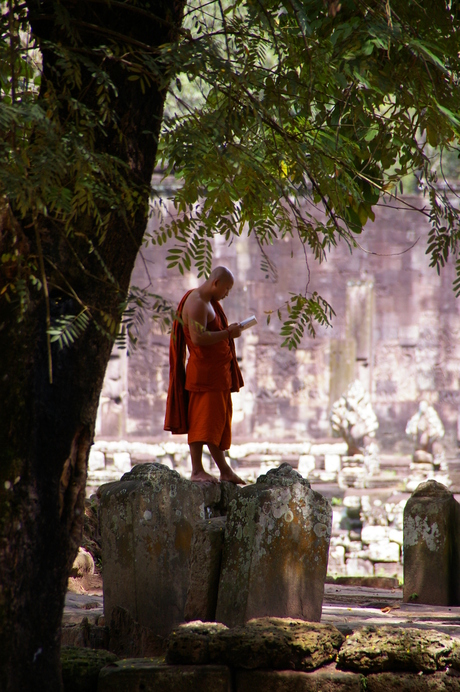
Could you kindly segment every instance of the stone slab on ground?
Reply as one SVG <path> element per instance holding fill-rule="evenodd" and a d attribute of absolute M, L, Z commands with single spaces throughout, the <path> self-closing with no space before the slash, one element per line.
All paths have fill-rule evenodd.
<path fill-rule="evenodd" d="M 342 606 L 325 606 L 323 610 L 322 623 L 333 623 L 345 636 L 371 624 L 377 626 L 390 625 L 408 628 L 434 629 L 439 632 L 443 632 L 454 637 L 460 638 L 460 621 L 458 613 L 454 614 L 448 614 L 440 612 L 429 611 L 421 606 L 413 606 L 409 608 L 400 608 L 388 609 L 376 610 L 372 608 L 354 608 Z"/>
<path fill-rule="evenodd" d="M 371 587 L 360 585 L 346 585 L 335 583 L 326 583 L 324 588 L 323 607 L 333 604 L 346 604 L 352 608 L 369 606 L 378 607 L 380 603 L 391 604 L 402 604 L 403 593 L 401 588 L 391 588 Z"/>
<path fill-rule="evenodd" d="M 386 624 L 413 627 L 425 627 L 448 633 L 460 637 L 460 607 L 429 606 L 417 603 L 402 603 L 402 589 L 383 589 L 345 586 L 333 583 L 325 585 L 321 622 L 335 625 L 348 635 L 354 629 L 371 624 L 381 625 Z M 63 626 L 80 624 L 86 617 L 91 624 L 103 625 L 102 595 L 88 593 L 78 594 L 67 592 L 62 622 Z"/>
<path fill-rule="evenodd" d="M 97 692 L 161 692 L 232 692 L 231 675 L 229 668 L 222 666 L 171 666 L 160 663 L 154 659 L 125 659 L 103 669 L 100 674 Z"/>
<path fill-rule="evenodd" d="M 86 617 L 92 624 L 101 624 L 100 620 L 103 618 L 103 601 L 102 592 L 99 596 L 88 593 L 73 593 L 68 591 L 65 598 L 65 603 L 62 624 L 64 626 L 74 624 L 78 624 Z"/>
<path fill-rule="evenodd" d="M 350 634 L 358 629 L 368 625 L 392 625 L 402 627 L 415 627 L 425 629 L 433 629 L 460 638 L 460 607 L 431 606 L 417 603 L 402 603 L 402 589 L 389 590 L 343 586 L 326 583 L 321 622 L 334 624 L 344 634 Z"/>
<path fill-rule="evenodd" d="M 379 625 L 395 625 L 403 627 L 414 627 L 435 629 L 460 638 L 460 607 L 431 606 L 417 603 L 402 603 L 402 589 L 385 589 L 342 585 L 333 583 L 325 585 L 321 622 L 335 625 L 346 635 L 361 627 L 372 624 Z M 103 618 L 102 595 L 88 593 L 78 594 L 67 592 L 62 622 L 63 626 L 80 624 L 86 617 L 91 624 L 101 625 L 105 624 Z"/>

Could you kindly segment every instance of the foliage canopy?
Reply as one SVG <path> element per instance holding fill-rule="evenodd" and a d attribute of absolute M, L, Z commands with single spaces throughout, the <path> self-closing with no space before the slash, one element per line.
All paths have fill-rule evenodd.
<path fill-rule="evenodd" d="M 105 66 L 114 59 L 143 93 L 155 86 L 170 91 L 160 146 L 160 160 L 167 174 L 174 173 L 180 182 L 174 197 L 175 217 L 162 217 L 160 229 L 145 242 L 170 243 L 169 265 L 187 271 L 194 265 L 201 276 L 211 271 L 213 235 L 222 234 L 228 241 L 245 233 L 254 235 L 262 252 L 262 268 L 268 273 L 276 271 L 263 248 L 288 234 L 299 239 L 308 267 L 309 257 L 321 262 L 340 240 L 353 249 L 367 221 L 374 219 L 374 207 L 399 195 L 406 175 L 413 173 L 426 200 L 422 213 L 429 215 L 431 226 L 427 250 L 432 266 L 439 271 L 451 255 L 456 255 L 459 235 L 456 196 L 449 184 L 440 184 L 443 166 L 433 167 L 433 153 L 457 151 L 460 132 L 460 41 L 458 5 L 447 0 L 342 0 L 193 0 L 188 4 L 183 28 L 175 44 L 166 43 L 158 49 L 131 43 L 129 36 L 107 36 L 97 50 L 80 51 L 75 37 L 75 49 L 54 44 L 45 48 L 58 52 L 62 92 L 49 89 L 28 24 L 29 18 L 23 5 L 11 0 L 1 15 L 0 76 L 0 195 L 22 220 L 46 215 L 73 249 L 76 241 L 80 252 L 96 255 L 114 215 L 129 229 L 130 217 L 145 200 L 145 192 L 125 162 L 96 145 L 95 133 L 122 137 L 115 106 L 118 93 Z M 287 298 L 282 331 L 287 347 L 295 347 L 305 330 L 314 333 L 314 322 L 328 324 L 333 310 L 318 294 L 309 292 L 308 281 L 305 290 Z M 1 288 L 4 294 L 17 297 L 25 311 L 29 289 L 43 290 L 50 269 L 46 259 L 19 252 L 16 257 L 2 255 L 1 262 L 21 265 L 10 284 Z M 84 302 L 71 323 L 74 337 L 92 318 L 113 335 L 117 324 Z M 81 70 L 90 70 L 97 85 L 97 100 L 91 108 L 80 99 Z M 66 25 L 65 6 L 60 6 L 63 29 L 71 36 L 76 29 Z M 63 334 L 63 324 L 48 327 L 53 339 Z M 153 191 L 153 207 L 163 214 L 163 202 Z M 460 261 L 454 290 L 460 294 Z M 66 291 L 79 292 L 68 276 Z M 155 15 L 155 5 L 142 11 Z"/>
<path fill-rule="evenodd" d="M 199 83 L 204 103 L 165 118 L 163 153 L 165 163 L 183 182 L 174 200 L 179 217 L 171 222 L 176 243 L 169 255 L 170 265 L 188 269 L 193 261 L 201 273 L 208 273 L 211 260 L 209 239 L 217 232 L 228 238 L 247 232 L 255 235 L 264 256 L 264 246 L 287 234 L 298 236 L 307 258 L 323 261 L 329 249 L 343 239 L 352 250 L 368 219 L 374 220 L 374 206 L 397 196 L 407 175 L 415 173 L 419 187 L 428 200 L 424 212 L 430 217 L 431 227 L 427 252 L 431 255 L 431 265 L 440 270 L 451 253 L 456 254 L 458 235 L 458 215 L 455 195 L 449 186 L 439 186 L 443 168 L 433 169 L 433 151 L 457 150 L 460 120 L 458 82 L 459 71 L 458 7 L 451 2 L 338 2 L 241 0 L 216 5 L 213 17 L 208 3 L 189 10 L 188 31 L 170 54 L 175 73 L 185 72 L 189 80 Z M 283 329 L 286 346 L 295 347 L 305 328 L 314 333 L 313 320 L 328 323 L 332 309 L 315 293 L 306 291 L 290 297 Z M 181 80 L 172 81 L 175 97 L 181 101 Z M 261 265 L 269 271 L 272 267 L 265 255 Z"/>

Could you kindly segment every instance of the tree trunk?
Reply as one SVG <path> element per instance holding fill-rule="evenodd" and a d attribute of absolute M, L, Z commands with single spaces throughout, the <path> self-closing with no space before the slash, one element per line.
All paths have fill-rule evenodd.
<path fill-rule="evenodd" d="M 81 540 L 88 455 L 92 443 L 99 396 L 112 344 L 93 323 L 73 345 L 62 349 L 52 346 L 52 384 L 49 375 L 49 351 L 46 333 L 46 310 L 58 315 L 72 309 L 73 300 L 53 279 L 48 261 L 46 268 L 50 289 L 48 305 L 42 292 L 31 305 L 20 323 L 14 305 L 2 301 L 0 309 L 0 491 L 0 692 L 53 692 L 61 690 L 60 655 L 61 621 L 68 576 Z M 62 239 L 47 219 L 38 219 L 32 232 L 31 224 L 21 223 L 7 206 L 0 212 L 0 240 L 2 252 L 18 250 L 23 256 L 37 260 L 41 250 L 56 273 L 77 281 L 80 299 L 117 318 L 120 296 L 128 290 L 130 275 L 145 231 L 147 199 L 128 230 L 122 222 L 112 222 L 102 245 L 98 249 L 106 269 L 96 260 L 82 273 L 79 262 L 63 249 Z M 125 139 L 101 138 L 95 145 L 122 158 L 129 165 L 134 185 L 150 183 L 156 155 L 156 136 L 144 134 L 149 130 L 157 135 L 160 128 L 165 92 L 154 86 L 143 95 L 138 83 L 128 80 L 129 73 L 114 65 L 108 68 L 119 92 L 116 108 Z M 157 0 L 154 4 L 155 21 L 143 18 L 125 8 L 100 2 L 63 0 L 62 4 L 79 32 L 83 45 L 94 48 L 98 43 L 107 44 L 107 30 L 127 36 L 154 47 L 174 39 L 182 18 L 183 1 Z M 40 40 L 67 40 L 62 27 L 55 22 L 53 3 L 28 0 L 32 30 Z M 80 94 L 89 104 L 95 97 L 92 75 L 85 75 Z M 53 78 L 53 55 L 44 52 L 44 73 Z M 120 287 L 116 292 L 107 280 L 107 269 Z M 87 218 L 86 234 L 90 236 L 92 220 Z M 0 275 L 0 286 L 12 276 Z M 141 9 L 149 5 L 141 1 L 134 6 Z M 106 32 L 98 36 L 95 26 Z M 0 271 L 9 270 L 5 263 Z"/>

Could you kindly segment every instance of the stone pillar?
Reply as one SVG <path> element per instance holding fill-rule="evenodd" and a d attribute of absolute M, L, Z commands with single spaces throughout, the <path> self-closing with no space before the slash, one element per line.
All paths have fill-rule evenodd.
<path fill-rule="evenodd" d="M 356 355 L 355 376 L 369 393 L 372 389 L 373 349 L 373 318 L 375 309 L 374 300 L 374 284 L 372 280 L 351 280 L 347 282 L 346 295 L 346 335 L 347 339 L 353 338 L 356 343 Z"/>
<path fill-rule="evenodd" d="M 458 569 L 458 534 L 460 507 L 449 490 L 433 479 L 419 485 L 406 504 L 404 511 L 404 534 L 403 538 L 404 558 L 404 587 L 403 598 L 404 602 L 412 602 L 434 605 L 451 606 L 460 605 L 460 577 Z"/>
<path fill-rule="evenodd" d="M 190 557 L 193 532 L 196 522 L 220 513 L 215 506 L 222 500 L 222 486 L 228 484 L 192 483 L 160 463 L 137 465 L 119 481 L 102 486 L 100 511 L 104 584 L 104 612 L 109 624 L 114 606 L 124 607 L 139 624 L 148 627 L 161 637 L 167 637 L 172 629 L 184 620 L 184 611 L 190 575 Z"/>
<path fill-rule="evenodd" d="M 330 356 L 329 363 L 330 375 L 329 398 L 328 410 L 330 410 L 335 402 L 341 397 L 355 378 L 356 342 L 354 338 L 341 340 L 335 339 L 330 339 Z"/>
<path fill-rule="evenodd" d="M 322 495 L 310 489 L 310 483 L 287 464 L 282 464 L 279 468 L 270 470 L 265 476 L 261 476 L 254 485 L 245 487 L 231 503 L 228 514 L 216 613 L 216 620 L 230 626 L 240 625 L 253 618 L 268 616 L 297 618 L 312 621 L 320 621 L 327 566 L 328 552 L 332 521 L 332 511 L 329 503 Z"/>
<path fill-rule="evenodd" d="M 214 621 L 215 617 L 217 600 L 226 517 L 222 516 L 198 522 L 195 527 L 191 553 L 190 579 L 184 616 L 187 621 L 201 620 L 205 622 Z"/>

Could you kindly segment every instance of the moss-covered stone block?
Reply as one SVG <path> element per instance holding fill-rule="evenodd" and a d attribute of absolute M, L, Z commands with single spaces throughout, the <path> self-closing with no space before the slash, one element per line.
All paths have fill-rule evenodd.
<path fill-rule="evenodd" d="M 335 660 L 339 649 L 345 638 L 333 625 L 312 623 L 286 618 L 262 618 L 250 621 L 245 625 L 230 629 L 218 623 L 204 623 L 196 622 L 180 626 L 170 635 L 167 657 L 168 663 L 183 664 L 202 663 L 227 665 L 234 668 L 259 669 L 257 668 L 277 669 L 314 670 Z"/>
<path fill-rule="evenodd" d="M 380 627 L 368 626 L 353 633 L 343 644 L 338 655 L 337 666 L 342 669 L 360 672 L 364 674 L 391 671 L 395 672 L 402 671 L 421 673 L 433 673 L 446 667 L 456 650 L 455 640 L 447 634 L 433 630 L 384 626 Z"/>
<path fill-rule="evenodd" d="M 64 686 L 64 692 L 97 692 L 99 673 L 107 664 L 115 662 L 118 659 L 116 655 L 106 650 L 98 649 L 93 649 L 71 646 L 63 646 L 61 650 L 61 658 L 62 674 Z"/>
<path fill-rule="evenodd" d="M 102 670 L 100 675 L 98 692 L 161 692 L 232 692 L 230 670 L 223 666 L 171 666 L 160 664 L 154 659 L 124 659 Z"/>

